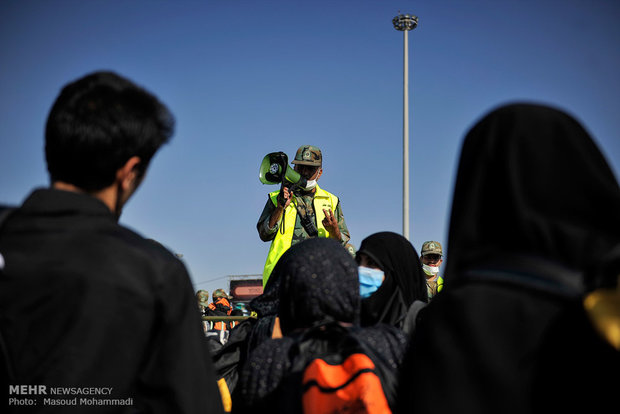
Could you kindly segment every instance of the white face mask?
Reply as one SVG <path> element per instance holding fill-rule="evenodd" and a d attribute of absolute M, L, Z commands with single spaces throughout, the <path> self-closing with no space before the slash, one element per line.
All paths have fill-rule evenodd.
<path fill-rule="evenodd" d="M 317 186 L 317 181 L 315 180 L 308 180 L 306 185 L 307 186 L 303 188 L 306 190 L 310 190 Z"/>
<path fill-rule="evenodd" d="M 424 271 L 427 275 L 431 276 L 435 275 L 439 273 L 439 267 L 433 266 L 429 266 L 425 264 L 423 264 L 422 267 Z"/>

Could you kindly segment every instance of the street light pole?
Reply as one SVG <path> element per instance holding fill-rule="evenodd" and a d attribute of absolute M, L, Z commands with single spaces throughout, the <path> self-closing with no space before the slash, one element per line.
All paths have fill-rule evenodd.
<path fill-rule="evenodd" d="M 400 14 L 392 20 L 395 29 L 403 32 L 404 40 L 403 89 L 403 236 L 409 241 L 409 231 L 410 227 L 409 220 L 409 129 L 409 98 L 408 91 L 409 87 L 408 72 L 408 31 L 415 29 L 418 23 L 418 17 L 413 15 L 405 14 Z"/>

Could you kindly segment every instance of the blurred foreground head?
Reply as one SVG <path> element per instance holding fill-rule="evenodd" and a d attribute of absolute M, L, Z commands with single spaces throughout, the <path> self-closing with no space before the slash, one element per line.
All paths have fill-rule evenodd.
<path fill-rule="evenodd" d="M 45 138 L 45 149 L 47 165 L 52 183 L 59 181 L 71 184 L 87 192 L 100 190 L 114 183 L 116 172 L 132 157 L 138 157 L 140 161 L 136 167 L 139 179 L 143 176 L 151 159 L 162 144 L 168 141 L 172 135 L 174 127 L 174 118 L 168 109 L 152 94 L 128 80 L 112 72 L 99 71 L 85 76 L 65 86 L 53 105 L 47 120 Z"/>
<path fill-rule="evenodd" d="M 450 285 L 458 281 L 462 273 L 493 258 L 524 255 L 538 257 L 555 262 L 575 271 L 589 290 L 614 282 L 606 275 L 590 270 L 609 260 L 614 248 L 620 244 L 620 188 L 607 162 L 585 129 L 570 115 L 551 107 L 529 104 L 511 104 L 492 111 L 476 124 L 468 133 L 463 144 L 454 193 L 450 223 L 449 246 L 450 252 L 446 272 L 446 284 Z"/>

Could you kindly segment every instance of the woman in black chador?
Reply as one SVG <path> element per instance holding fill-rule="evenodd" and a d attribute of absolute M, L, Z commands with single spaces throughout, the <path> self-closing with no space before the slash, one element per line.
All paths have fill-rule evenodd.
<path fill-rule="evenodd" d="M 356 259 L 360 264 L 364 258 L 382 272 L 384 277 L 382 282 L 375 291 L 367 295 L 362 294 L 361 311 L 361 326 L 371 326 L 381 322 L 409 331 L 415 318 L 414 312 L 426 303 L 428 298 L 425 278 L 419 256 L 411 243 L 404 237 L 396 233 L 384 231 L 372 234 L 363 240 L 357 253 Z M 413 320 L 404 325 L 408 312 Z M 412 304 L 417 301 L 419 306 L 411 309 Z"/>
<path fill-rule="evenodd" d="M 403 412 L 429 413 L 503 413 L 560 412 L 559 407 L 586 408 L 592 413 L 615 397 L 619 388 L 619 353 L 594 332 L 582 305 L 584 294 L 605 284 L 611 288 L 618 280 L 600 272 L 613 257 L 613 249 L 620 245 L 620 190 L 613 174 L 597 146 L 579 123 L 566 113 L 542 105 L 513 104 L 496 109 L 476 124 L 466 136 L 462 149 L 453 199 L 449 233 L 449 250 L 444 289 L 421 313 L 402 371 L 403 384 L 399 396 Z"/>
<path fill-rule="evenodd" d="M 282 338 L 264 340 L 251 353 L 240 374 L 239 381 L 233 400 L 233 412 L 270 412 L 295 413 L 307 410 L 313 412 L 342 412 L 332 406 L 323 406 L 325 410 L 316 408 L 318 401 L 312 396 L 317 395 L 326 401 L 339 394 L 324 391 L 312 381 L 306 381 L 306 367 L 318 358 L 322 358 L 342 368 L 344 360 L 353 355 L 366 354 L 373 363 L 372 375 L 378 377 L 380 400 L 362 393 L 350 401 L 337 401 L 360 413 L 372 406 L 386 413 L 395 402 L 395 388 L 396 374 L 404 352 L 406 341 L 404 333 L 395 327 L 381 324 L 365 328 L 360 327 L 360 300 L 357 264 L 348 252 L 335 240 L 323 238 L 313 238 L 298 243 L 284 253 L 277 264 L 270 279 L 276 277 L 279 281 L 279 315 Z M 369 375 L 361 371 L 359 376 L 353 375 L 349 378 L 354 387 L 358 380 Z M 349 381 L 342 381 L 342 390 L 347 392 Z"/>

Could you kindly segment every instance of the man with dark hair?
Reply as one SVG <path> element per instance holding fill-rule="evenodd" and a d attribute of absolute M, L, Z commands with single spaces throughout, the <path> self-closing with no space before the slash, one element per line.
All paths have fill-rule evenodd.
<path fill-rule="evenodd" d="M 95 72 L 65 86 L 51 109 L 46 126 L 45 152 L 52 188 L 36 189 L 0 226 L 0 251 L 4 264 L 0 272 L 0 340 L 11 393 L 24 391 L 19 386 L 37 386 L 38 394 L 28 396 L 36 400 L 37 412 L 68 410 L 63 405 L 77 405 L 75 413 L 101 409 L 103 405 L 115 412 L 183 413 L 222 412 L 213 366 L 205 342 L 189 276 L 182 262 L 162 246 L 151 242 L 117 223 L 123 206 L 138 187 L 154 154 L 172 135 L 174 122 L 171 113 L 156 97 L 123 77 L 110 72 Z"/>

